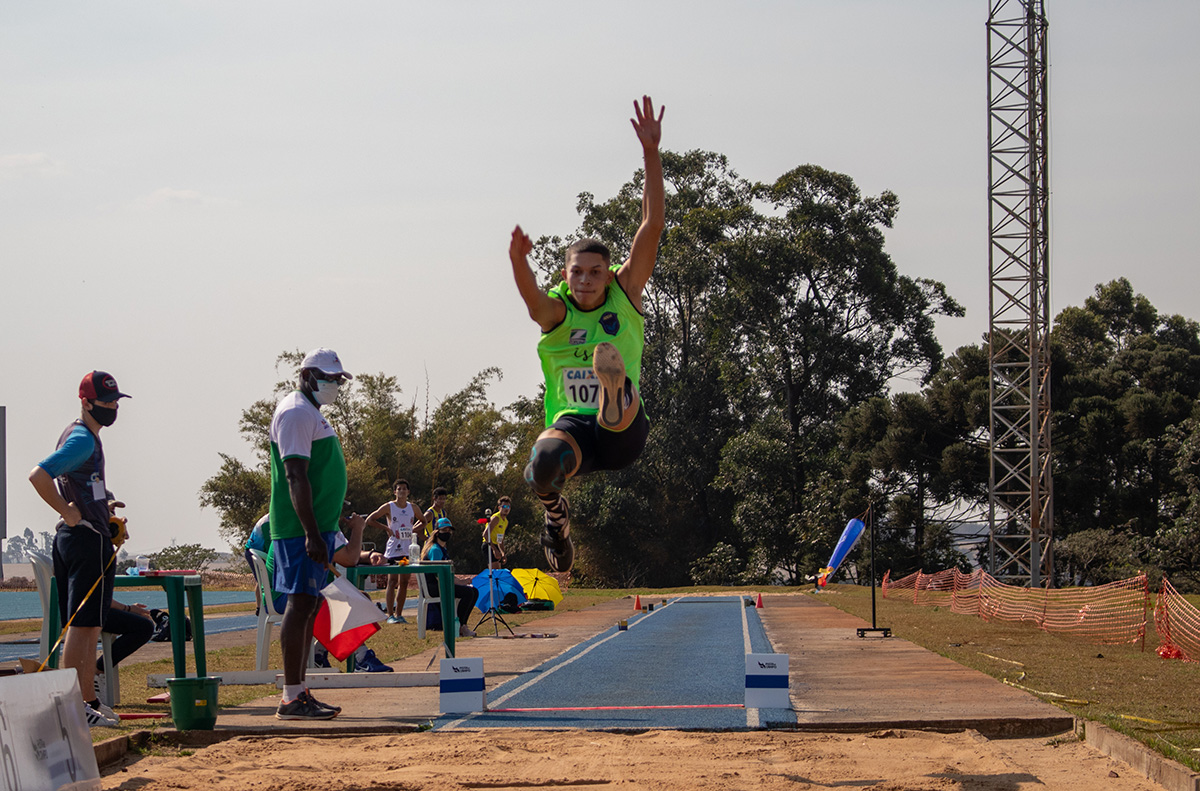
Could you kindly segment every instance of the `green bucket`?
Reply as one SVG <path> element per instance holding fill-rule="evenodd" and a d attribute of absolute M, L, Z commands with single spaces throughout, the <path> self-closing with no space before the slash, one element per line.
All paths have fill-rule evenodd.
<path fill-rule="evenodd" d="M 215 726 L 217 715 L 217 691 L 221 681 L 220 677 L 208 677 L 192 678 L 167 678 L 172 718 L 177 730 L 212 730 Z"/>

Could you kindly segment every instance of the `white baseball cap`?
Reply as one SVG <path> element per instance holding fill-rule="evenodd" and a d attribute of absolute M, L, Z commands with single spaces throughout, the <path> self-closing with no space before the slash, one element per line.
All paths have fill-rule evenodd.
<path fill-rule="evenodd" d="M 345 371 L 336 352 L 323 346 L 308 353 L 301 364 L 301 369 L 315 369 L 327 375 L 342 375 L 351 380 L 353 376 Z"/>

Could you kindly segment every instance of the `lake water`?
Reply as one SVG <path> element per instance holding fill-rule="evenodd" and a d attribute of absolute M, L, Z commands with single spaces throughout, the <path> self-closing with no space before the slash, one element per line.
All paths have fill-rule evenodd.
<path fill-rule="evenodd" d="M 0 591 L 0 621 L 43 617 L 39 594 L 35 591 Z M 119 589 L 114 598 L 125 603 L 144 603 L 147 607 L 167 610 L 166 592 L 162 590 L 141 590 Z M 214 591 L 204 591 L 203 596 L 206 607 L 212 605 L 254 602 L 254 595 L 252 591 Z"/>

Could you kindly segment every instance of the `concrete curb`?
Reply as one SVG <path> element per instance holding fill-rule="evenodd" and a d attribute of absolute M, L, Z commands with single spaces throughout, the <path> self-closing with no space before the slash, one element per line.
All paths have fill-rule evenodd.
<path fill-rule="evenodd" d="M 1080 719 L 1076 721 L 1076 731 L 1086 743 L 1109 756 L 1123 762 L 1169 791 L 1200 791 L 1200 775 L 1181 764 L 1157 753 L 1141 743 L 1097 722 Z"/>

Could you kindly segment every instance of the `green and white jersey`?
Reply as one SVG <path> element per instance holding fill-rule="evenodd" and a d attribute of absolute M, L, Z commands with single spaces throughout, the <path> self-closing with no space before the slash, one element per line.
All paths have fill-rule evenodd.
<path fill-rule="evenodd" d="M 550 297 L 562 300 L 567 312 L 561 323 L 541 336 L 537 347 L 546 383 L 545 408 L 545 425 L 549 426 L 563 414 L 594 414 L 598 412 L 600 387 L 592 370 L 592 357 L 595 346 L 601 342 L 610 342 L 617 348 L 625 362 L 627 375 L 635 387 L 639 386 L 641 364 L 644 345 L 644 319 L 615 278 L 608 286 L 604 303 L 592 311 L 582 311 L 569 297 L 569 286 L 564 281 L 548 291 Z"/>
<path fill-rule="evenodd" d="M 311 486 L 314 512 L 321 533 L 337 531 L 347 487 L 347 474 L 343 452 L 336 433 L 317 407 L 297 390 L 282 398 L 277 406 L 269 429 L 271 478 L 270 523 L 271 540 L 304 536 L 305 532 L 293 507 L 282 461 L 291 458 L 308 459 L 308 478 Z"/>

